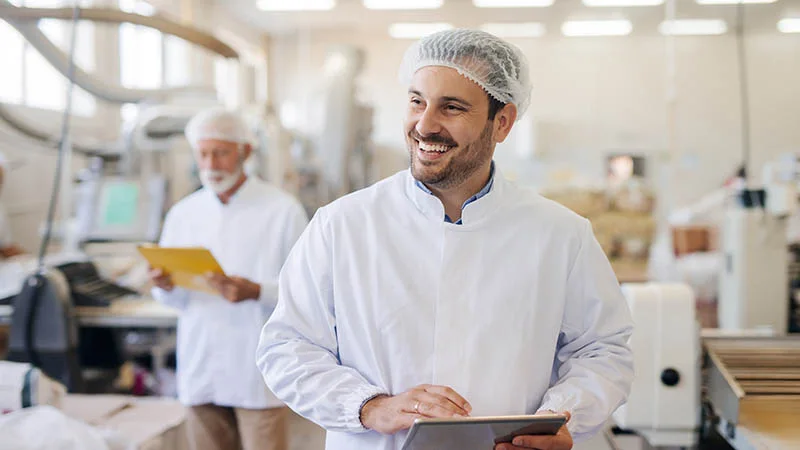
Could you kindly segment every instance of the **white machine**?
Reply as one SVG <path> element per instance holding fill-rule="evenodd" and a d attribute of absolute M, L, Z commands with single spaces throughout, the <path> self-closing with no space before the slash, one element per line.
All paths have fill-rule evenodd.
<path fill-rule="evenodd" d="M 691 288 L 683 284 L 648 283 L 644 284 L 627 284 L 622 286 L 636 326 L 630 342 L 634 353 L 635 377 L 627 403 L 614 412 L 613 419 L 620 428 L 636 432 L 643 437 L 653 446 L 673 446 L 690 447 L 697 443 L 701 415 L 700 390 L 700 333 L 695 314 L 695 299 Z"/>
<path fill-rule="evenodd" d="M 797 209 L 797 194 L 794 184 L 793 166 L 791 173 L 782 173 L 774 166 L 765 166 L 764 189 L 746 189 L 738 192 L 725 211 L 721 242 L 724 259 L 723 269 L 720 275 L 718 314 L 720 328 L 728 330 L 761 330 L 777 335 L 785 335 L 788 331 L 789 295 L 788 267 L 789 261 L 787 230 L 788 219 Z"/>

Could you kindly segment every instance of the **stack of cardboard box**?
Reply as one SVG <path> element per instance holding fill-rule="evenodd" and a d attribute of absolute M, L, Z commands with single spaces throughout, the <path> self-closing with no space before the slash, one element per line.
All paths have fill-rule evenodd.
<path fill-rule="evenodd" d="M 543 192 L 544 196 L 558 202 L 591 221 L 596 238 L 613 265 L 620 281 L 646 281 L 648 253 L 655 234 L 656 223 L 653 214 L 655 199 L 652 193 L 645 189 L 641 183 L 631 183 L 615 189 L 565 189 L 555 192 Z"/>

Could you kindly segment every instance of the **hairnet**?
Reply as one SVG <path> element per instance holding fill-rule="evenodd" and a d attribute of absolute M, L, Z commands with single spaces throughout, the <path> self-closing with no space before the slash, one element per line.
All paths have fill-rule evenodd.
<path fill-rule="evenodd" d="M 420 40 L 408 49 L 403 59 L 399 73 L 401 82 L 408 84 L 419 69 L 428 66 L 443 66 L 455 69 L 462 75 L 480 85 L 487 93 L 500 102 L 515 104 L 518 110 L 518 117 L 522 116 L 529 105 L 531 88 L 528 65 L 525 57 L 517 47 L 491 34 L 479 30 L 455 29 L 435 33 Z"/>
<path fill-rule="evenodd" d="M 195 115 L 188 123 L 185 129 L 185 135 L 192 148 L 197 148 L 199 141 L 211 139 L 244 144 L 253 144 L 253 140 L 251 131 L 245 119 L 239 114 L 220 108 L 215 108 L 202 111 Z"/>

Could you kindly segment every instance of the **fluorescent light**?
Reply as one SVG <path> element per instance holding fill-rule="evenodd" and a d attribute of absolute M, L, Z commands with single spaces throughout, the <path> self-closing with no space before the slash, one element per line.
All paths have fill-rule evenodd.
<path fill-rule="evenodd" d="M 260 10 L 267 11 L 321 11 L 330 10 L 334 8 L 336 4 L 336 0 L 258 0 L 257 6 Z"/>
<path fill-rule="evenodd" d="M 473 0 L 473 5 L 480 8 L 512 8 L 535 7 L 546 7 L 551 6 L 554 2 L 554 0 Z"/>
<path fill-rule="evenodd" d="M 542 23 L 532 22 L 527 22 L 523 23 L 488 23 L 481 26 L 482 30 L 499 37 L 510 38 L 527 38 L 540 37 L 545 34 L 545 27 Z"/>
<path fill-rule="evenodd" d="M 784 18 L 779 21 L 777 26 L 778 30 L 784 33 L 800 33 L 800 18 Z"/>
<path fill-rule="evenodd" d="M 389 33 L 391 37 L 401 39 L 418 39 L 437 32 L 448 30 L 453 28 L 452 24 L 442 23 L 396 23 L 389 26 Z"/>
<path fill-rule="evenodd" d="M 655 6 L 663 4 L 665 0 L 583 0 L 583 4 L 590 7 L 626 7 L 649 6 Z"/>
<path fill-rule="evenodd" d="M 632 25 L 630 21 L 626 20 L 587 20 L 583 21 L 568 21 L 563 23 L 561 28 L 562 32 L 565 36 L 575 37 L 590 36 L 621 36 L 630 34 L 632 30 Z"/>
<path fill-rule="evenodd" d="M 778 0 L 696 0 L 698 4 L 705 5 L 725 5 L 748 4 L 766 4 L 773 3 Z"/>
<path fill-rule="evenodd" d="M 664 35 L 682 36 L 691 35 L 720 35 L 726 33 L 728 29 L 725 21 L 718 19 L 703 20 L 699 19 L 687 19 L 683 20 L 663 21 L 659 26 L 659 32 Z"/>
<path fill-rule="evenodd" d="M 435 9 L 440 8 L 443 4 L 443 0 L 363 0 L 363 4 L 366 8 L 376 10 L 401 10 L 424 9 Z"/>

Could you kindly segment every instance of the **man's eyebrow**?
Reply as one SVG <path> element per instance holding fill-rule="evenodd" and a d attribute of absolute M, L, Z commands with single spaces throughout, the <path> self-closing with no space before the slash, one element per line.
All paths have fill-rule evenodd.
<path fill-rule="evenodd" d="M 470 107 L 474 106 L 471 103 L 459 97 L 451 96 L 445 96 L 441 98 L 441 102 L 455 102 L 463 104 L 465 106 Z M 422 93 L 418 91 L 413 89 L 409 89 L 408 93 L 418 96 L 423 97 Z"/>
<path fill-rule="evenodd" d="M 441 99 L 446 102 L 451 101 L 460 103 L 468 107 L 472 107 L 471 103 L 461 98 L 452 96 L 446 96 Z"/>

